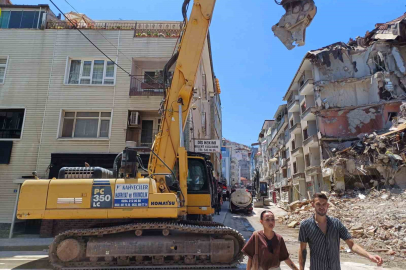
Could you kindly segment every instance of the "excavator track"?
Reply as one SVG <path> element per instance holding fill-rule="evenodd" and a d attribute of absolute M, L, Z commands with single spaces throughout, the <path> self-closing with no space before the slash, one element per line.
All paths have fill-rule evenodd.
<path fill-rule="evenodd" d="M 56 236 L 49 250 L 49 259 L 54 269 L 62 270 L 63 269 L 70 270 L 101 269 L 99 270 L 112 269 L 200 269 L 231 268 L 236 266 L 242 261 L 243 257 L 241 250 L 245 242 L 244 237 L 237 231 L 220 223 L 208 221 L 181 221 L 177 222 L 150 222 L 136 223 L 110 227 L 87 229 L 78 229 L 66 231 Z M 233 240 L 234 246 L 234 254 L 232 260 L 226 263 L 212 263 L 210 259 L 213 254 L 209 256 L 193 256 L 192 262 L 188 262 L 185 256 L 161 256 L 157 254 L 149 256 L 135 254 L 124 256 L 107 256 L 95 258 L 88 257 L 86 252 L 89 244 L 93 241 L 102 241 L 106 236 L 115 237 L 112 235 L 134 232 L 133 239 L 142 239 L 149 231 L 160 231 L 165 232 L 161 238 L 163 241 L 169 232 L 189 234 L 215 237 L 217 239 L 224 239 Z M 60 250 L 65 243 L 69 246 L 69 241 L 75 242 L 74 249 L 65 248 L 69 252 L 62 253 Z M 137 238 L 137 232 L 143 232 Z M 123 238 L 125 242 L 129 238 Z M 72 255 L 77 257 L 72 259 Z"/>

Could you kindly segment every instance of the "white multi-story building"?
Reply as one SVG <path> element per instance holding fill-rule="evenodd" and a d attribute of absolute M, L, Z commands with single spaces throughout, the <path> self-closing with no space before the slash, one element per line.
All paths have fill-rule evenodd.
<path fill-rule="evenodd" d="M 114 157 L 125 148 L 127 140 L 148 151 L 160 126 L 160 116 L 158 112 L 164 93 L 162 74 L 163 67 L 172 55 L 182 28 L 182 22 L 172 21 L 108 21 L 78 20 L 76 25 L 107 57 L 101 53 L 69 23 L 59 20 L 46 5 L 33 6 L 1 5 L 0 31 L 0 223 L 9 224 L 12 220 L 13 209 L 19 185 L 35 171 L 39 178 L 57 177 L 60 168 L 66 166 L 84 166 L 86 162 L 93 166 L 112 168 Z M 189 124 L 185 131 L 185 138 L 221 139 L 221 122 L 220 99 L 213 72 L 209 38 L 205 44 L 194 90 L 195 94 Z M 215 165 L 215 173 L 221 174 L 220 154 L 212 155 L 212 160 Z M 192 141 L 187 141 L 188 150 L 194 151 Z"/>
<path fill-rule="evenodd" d="M 248 146 L 234 142 L 228 140 L 223 138 L 223 147 L 229 148 L 231 155 L 230 160 L 231 158 L 231 164 L 230 177 L 232 186 L 239 183 L 241 177 L 245 178 L 250 181 L 250 161 L 249 157 L 250 153 L 250 149 Z"/>

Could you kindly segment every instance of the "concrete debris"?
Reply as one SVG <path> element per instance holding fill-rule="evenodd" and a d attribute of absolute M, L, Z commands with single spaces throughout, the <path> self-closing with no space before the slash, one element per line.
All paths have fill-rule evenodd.
<path fill-rule="evenodd" d="M 329 198 L 330 206 L 328 212 L 328 216 L 339 218 L 347 228 L 357 243 L 366 248 L 368 251 L 378 253 L 383 256 L 384 260 L 388 261 L 388 256 L 394 256 L 394 260 L 401 262 L 406 259 L 406 211 L 406 191 L 399 189 L 395 189 L 387 190 L 383 189 L 379 191 L 373 188 L 362 193 L 357 192 L 353 190 L 348 190 L 342 195 L 332 192 Z M 285 216 L 280 218 L 280 222 L 284 223 L 291 228 L 295 228 L 297 224 L 313 215 L 314 211 L 309 201 L 302 203 L 302 207 L 290 212 Z M 345 251 L 346 246 L 342 246 L 342 251 Z"/>
<path fill-rule="evenodd" d="M 405 187 L 406 183 L 406 118 L 403 118 L 406 108 L 404 101 L 400 114 L 401 116 L 393 126 L 390 132 L 379 135 L 375 132 L 370 134 L 362 134 L 359 140 L 337 144 L 338 143 L 332 143 L 328 145 L 330 150 L 330 158 L 324 160 L 323 167 L 335 171 L 339 170 L 344 172 L 346 183 L 351 188 L 365 189 L 373 187 L 379 187 L 387 185 Z M 354 117 L 353 121 L 358 120 Z"/>

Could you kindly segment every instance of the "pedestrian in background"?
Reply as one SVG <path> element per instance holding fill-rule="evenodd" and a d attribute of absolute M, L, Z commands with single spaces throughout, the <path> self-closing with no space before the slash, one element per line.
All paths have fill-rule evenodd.
<path fill-rule="evenodd" d="M 300 226 L 299 237 L 300 244 L 299 259 L 300 270 L 304 270 L 307 252 L 306 247 L 307 243 L 309 243 L 310 251 L 310 270 L 340 270 L 340 239 L 344 240 L 352 252 L 367 258 L 381 267 L 383 261 L 380 256 L 370 254 L 360 246 L 354 243 L 350 234 L 345 226 L 341 222 L 339 219 L 327 216 L 327 212 L 329 205 L 327 196 L 322 193 L 317 193 L 313 195 L 312 204 L 315 210 L 314 216 L 303 221 Z"/>
<path fill-rule="evenodd" d="M 263 230 L 254 232 L 251 237 L 243 248 L 242 251 L 249 257 L 246 270 L 266 270 L 271 269 L 280 270 L 280 264 L 283 260 L 291 269 L 298 270 L 295 264 L 291 261 L 286 245 L 282 236 L 274 232 L 275 222 L 275 216 L 271 211 L 266 210 L 261 213 L 260 222 L 263 226 Z"/>
<path fill-rule="evenodd" d="M 222 189 L 218 183 L 217 188 L 217 201 L 216 214 L 220 215 L 220 213 L 222 205 Z"/>

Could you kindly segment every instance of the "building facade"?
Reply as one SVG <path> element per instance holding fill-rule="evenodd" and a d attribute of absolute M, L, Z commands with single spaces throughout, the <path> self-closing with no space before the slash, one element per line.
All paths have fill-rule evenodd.
<path fill-rule="evenodd" d="M 371 138 L 397 125 L 401 104 L 406 100 L 406 14 L 385 24 L 377 24 L 375 29 L 363 37 L 359 37 L 346 43 L 340 42 L 307 53 L 304 58 L 283 98 L 286 103 L 285 125 L 276 121 L 265 133 L 262 128 L 259 141 L 262 147 L 262 164 L 261 177 L 270 177 L 272 183 L 271 188 L 279 193 L 282 203 L 288 203 L 293 201 L 307 199 L 315 192 L 334 190 L 341 193 L 346 187 L 353 188 L 358 186 L 354 178 L 360 179 L 363 187 L 368 186 L 369 182 L 377 178 L 390 180 L 395 184 L 394 179 L 400 179 L 400 174 L 404 175 L 404 171 L 388 170 L 373 162 L 361 152 L 358 156 L 344 158 L 336 155 L 364 144 L 365 136 Z M 263 153 L 265 140 L 267 145 L 267 153 Z M 281 105 L 275 116 L 280 118 Z M 377 158 L 384 159 L 381 155 Z"/>
<path fill-rule="evenodd" d="M 231 141 L 224 138 L 222 143 L 223 147 L 230 149 L 231 156 L 230 159 L 231 166 L 230 175 L 230 181 L 231 185 L 240 184 L 241 182 L 241 177 L 243 177 L 250 181 L 250 162 L 249 158 L 250 154 L 250 149 L 248 146 Z"/>
<path fill-rule="evenodd" d="M 182 28 L 182 21 L 94 21 L 80 16 L 75 24 L 107 57 L 102 54 L 69 23 L 59 20 L 46 5 L 30 6 L 3 5 L 0 20 L 0 184 L 0 223 L 10 223 L 18 187 L 26 178 L 33 178 L 33 173 L 42 178 L 56 177 L 60 168 L 66 166 L 84 166 L 85 162 L 93 166 L 112 168 L 114 157 L 128 145 L 141 147 L 147 154 L 160 127 L 161 116 L 158 112 L 164 93 L 162 69 L 172 55 Z M 210 50 L 210 42 L 206 41 L 194 88 L 196 100 L 189 114 L 193 124 L 185 128 L 185 138 L 199 138 L 216 139 L 221 138 L 221 117 L 219 92 L 216 87 Z M 221 173 L 219 154 L 212 157 L 217 175 Z M 216 123 L 212 125 L 211 118 L 216 117 Z M 193 150 L 193 144 L 189 143 L 188 150 Z M 217 109 L 213 113 L 212 102 Z M 16 21 L 16 16 L 24 19 Z"/>

